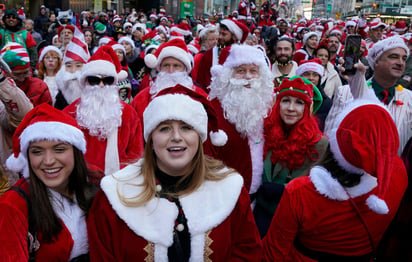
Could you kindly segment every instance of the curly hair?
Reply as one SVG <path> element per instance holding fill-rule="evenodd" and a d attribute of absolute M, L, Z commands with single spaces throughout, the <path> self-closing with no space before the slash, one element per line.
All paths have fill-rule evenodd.
<path fill-rule="evenodd" d="M 277 99 L 274 106 L 274 109 L 266 120 L 264 125 L 265 143 L 265 155 L 270 151 L 272 152 L 271 159 L 272 163 L 280 163 L 290 169 L 299 169 L 305 162 L 305 160 L 309 158 L 310 160 L 315 161 L 319 159 L 319 155 L 315 147 L 322 137 L 322 133 L 319 128 L 316 117 L 312 115 L 307 104 L 305 102 L 305 111 L 302 119 L 289 129 L 288 130 L 280 116 L 280 99 Z"/>

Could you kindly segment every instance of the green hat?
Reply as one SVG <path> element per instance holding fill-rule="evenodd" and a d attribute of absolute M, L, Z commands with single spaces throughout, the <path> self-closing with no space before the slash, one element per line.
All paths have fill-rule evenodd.
<path fill-rule="evenodd" d="M 102 34 L 106 32 L 106 26 L 103 24 L 99 22 L 96 22 L 94 26 L 96 32 L 100 34 Z"/>

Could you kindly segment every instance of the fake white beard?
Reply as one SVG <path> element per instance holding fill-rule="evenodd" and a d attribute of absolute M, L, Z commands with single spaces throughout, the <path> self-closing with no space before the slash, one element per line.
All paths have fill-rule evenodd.
<path fill-rule="evenodd" d="M 56 76 L 56 81 L 57 87 L 62 93 L 68 104 L 70 104 L 80 97 L 82 93 L 82 90 L 80 85 L 80 81 L 81 71 L 77 71 L 74 73 L 67 72 L 63 67 L 63 70 L 60 70 Z"/>
<path fill-rule="evenodd" d="M 153 84 L 150 88 L 150 93 L 153 97 L 162 90 L 168 88 L 176 86 L 178 84 L 182 85 L 190 89 L 193 89 L 193 83 L 192 79 L 186 71 L 182 72 L 173 72 L 175 73 L 160 72 L 158 73 L 154 83 Z"/>
<path fill-rule="evenodd" d="M 97 85 L 91 86 L 86 84 L 80 102 L 77 108 L 76 120 L 80 126 L 88 129 L 91 136 L 97 136 L 101 139 L 106 139 L 108 135 L 121 125 L 122 107 L 118 93 L 118 89 L 116 85 L 110 86 L 105 85 L 104 89 Z"/>
<path fill-rule="evenodd" d="M 252 136 L 256 138 L 262 136 L 263 125 L 264 119 L 267 115 L 273 104 L 273 84 L 269 81 L 264 81 L 262 78 L 249 80 L 239 79 L 235 79 L 224 77 L 214 79 L 209 95 L 211 99 L 218 98 L 223 109 L 225 119 L 235 125 L 237 131 L 244 137 L 248 137 Z M 250 88 L 245 87 L 246 84 L 250 84 Z"/>

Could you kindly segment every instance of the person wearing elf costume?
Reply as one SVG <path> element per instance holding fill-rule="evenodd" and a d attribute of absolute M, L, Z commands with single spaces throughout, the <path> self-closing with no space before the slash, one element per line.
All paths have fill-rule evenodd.
<path fill-rule="evenodd" d="M 191 90 L 179 85 L 160 92 L 150 103 L 144 113 L 144 137 L 146 144 L 143 158 L 112 175 L 102 179 L 101 188 L 90 211 L 88 221 L 88 230 L 90 242 L 90 256 L 92 261 L 256 261 L 261 261 L 261 241 L 253 217 L 248 194 L 243 185 L 243 178 L 234 170 L 226 167 L 222 162 L 206 156 L 203 152 L 203 144 L 208 136 L 208 124 L 213 113 L 210 103 L 206 98 Z"/>
<path fill-rule="evenodd" d="M 398 152 L 400 156 L 407 142 L 412 135 L 412 92 L 396 83 L 402 76 L 405 69 L 405 62 L 410 51 L 402 38 L 397 35 L 375 43 L 372 48 L 368 50 L 368 54 L 367 58 L 370 66 L 374 71 L 374 75 L 367 83 L 365 88 L 372 89 L 375 93 L 376 97 L 388 108 L 398 129 L 398 133 L 400 141 Z M 334 126 L 337 116 L 346 106 L 352 97 L 349 86 L 348 85 L 337 88 L 333 101 L 333 105 L 329 113 L 325 123 L 325 132 L 329 131 Z"/>
<path fill-rule="evenodd" d="M 96 52 L 82 68 L 80 79 L 80 83 L 82 90 L 81 96 L 63 110 L 76 119 L 85 135 L 87 143 L 87 151 L 85 155 L 86 162 L 108 175 L 112 174 L 128 163 L 139 158 L 143 151 L 143 145 L 142 130 L 140 126 L 140 120 L 133 108 L 120 100 L 117 84 L 118 80 L 122 81 L 128 76 L 122 69 L 118 58 L 111 46 L 105 45 L 99 48 Z"/>
<path fill-rule="evenodd" d="M 408 183 L 404 165 L 397 153 L 399 146 L 399 139 L 393 119 L 386 107 L 380 103 L 372 89 L 364 89 L 364 73 L 357 72 L 349 81 L 354 98 L 340 113 L 332 129 L 327 133 L 330 145 L 321 161 L 309 171 L 309 175 L 295 179 L 286 186 L 268 232 L 263 241 L 263 261 L 371 261 L 376 255 L 376 249 L 387 227 L 395 215 Z"/>
<path fill-rule="evenodd" d="M 328 140 L 319 129 L 317 120 L 314 114 L 319 108 L 322 102 L 322 98 L 318 89 L 311 83 L 305 79 L 298 76 L 288 79 L 284 79 L 279 87 L 275 89 L 276 101 L 271 113 L 265 121 L 264 129 L 265 139 L 265 158 L 262 184 L 256 196 L 256 205 L 254 209 L 255 219 L 259 229 L 262 238 L 265 236 L 284 190 L 286 185 L 295 178 L 307 175 L 307 171 L 315 161 L 321 159 L 328 145 Z"/>
<path fill-rule="evenodd" d="M 13 139 L 13 154 L 8 159 L 6 164 L 9 169 L 23 173 L 23 177 L 7 192 L 0 198 L 0 252 L 2 261 L 27 261 L 31 258 L 37 261 L 70 261 L 74 258 L 84 262 L 89 253 L 86 220 L 86 216 L 94 195 L 98 191 L 98 186 L 88 182 L 89 171 L 86 165 L 83 155 L 86 149 L 86 140 L 76 121 L 66 114 L 47 104 L 41 104 L 28 112 L 14 134 Z"/>
<path fill-rule="evenodd" d="M 220 127 L 228 136 L 228 141 L 224 146 L 218 147 L 207 147 L 211 152 L 207 151 L 207 153 L 222 161 L 228 166 L 235 169 L 243 176 L 245 186 L 250 194 L 254 194 L 260 186 L 263 167 L 263 149 L 264 143 L 263 126 L 264 120 L 273 105 L 273 79 L 268 62 L 265 58 L 265 54 L 259 49 L 255 47 L 246 45 L 233 45 L 229 51 L 221 53 L 221 57 L 226 60 L 223 64 L 212 67 L 212 82 L 208 89 L 210 89 L 209 96 L 216 111 L 218 116 Z"/>
<path fill-rule="evenodd" d="M 52 99 L 48 88 L 45 82 L 38 78 L 32 76 L 32 72 L 30 66 L 30 60 L 29 56 L 24 47 L 17 43 L 10 42 L 0 50 L 0 55 L 3 60 L 7 63 L 11 70 L 10 72 L 6 72 L 6 75 L 12 79 L 15 83 L 26 95 L 30 100 L 34 106 L 41 105 L 39 104 L 46 103 L 52 105 Z"/>
<path fill-rule="evenodd" d="M 49 45 L 42 49 L 40 52 L 38 68 L 38 77 L 46 83 L 48 87 L 53 101 L 53 106 L 56 101 L 56 96 L 58 92 L 57 84 L 56 80 L 56 76 L 60 69 L 62 64 L 63 56 L 62 52 L 56 47 Z"/>

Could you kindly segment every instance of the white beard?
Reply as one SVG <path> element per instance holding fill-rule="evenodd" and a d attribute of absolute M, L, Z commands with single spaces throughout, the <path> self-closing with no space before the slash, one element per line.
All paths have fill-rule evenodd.
<path fill-rule="evenodd" d="M 150 93 L 153 97 L 157 95 L 157 93 L 158 93 L 164 89 L 176 86 L 178 84 L 182 85 L 190 89 L 193 89 L 193 83 L 192 79 L 187 72 L 183 71 L 185 72 L 173 72 L 175 73 L 160 72 L 158 73 L 154 83 L 153 84 L 150 88 Z"/>
<path fill-rule="evenodd" d="M 80 81 L 81 71 L 77 71 L 74 73 L 66 72 L 64 66 L 59 70 L 59 71 L 56 76 L 56 81 L 57 87 L 62 93 L 68 104 L 70 104 L 80 97 L 82 93 L 82 90 L 80 85 Z"/>
<path fill-rule="evenodd" d="M 258 79 L 246 80 L 239 80 L 230 78 L 223 72 L 220 77 L 215 78 L 211 83 L 209 96 L 211 99 L 216 98 L 220 101 L 224 113 L 224 117 L 231 123 L 235 125 L 237 131 L 244 137 L 252 137 L 256 139 L 263 139 L 263 127 L 264 119 L 267 115 L 273 104 L 273 83 L 269 80 L 265 80 L 263 76 Z M 246 84 L 250 84 L 250 88 L 245 87 Z"/>
<path fill-rule="evenodd" d="M 116 85 L 112 86 L 106 86 L 103 88 L 97 85 L 94 86 L 86 85 L 77 108 L 76 120 L 81 127 L 88 129 L 91 136 L 97 136 L 101 139 L 106 139 L 108 135 L 121 125 L 122 110 L 123 108 L 118 93 L 118 89 Z"/>

